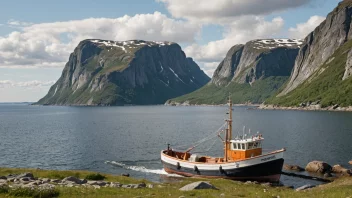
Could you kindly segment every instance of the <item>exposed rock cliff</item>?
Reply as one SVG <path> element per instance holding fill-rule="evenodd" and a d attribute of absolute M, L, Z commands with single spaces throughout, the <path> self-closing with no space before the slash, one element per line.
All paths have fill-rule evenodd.
<path fill-rule="evenodd" d="M 276 92 L 290 75 L 300 46 L 303 41 L 295 39 L 263 39 L 261 40 L 254 40 L 249 42 L 244 45 L 235 45 L 229 50 L 224 60 L 219 65 L 215 71 L 212 79 L 210 83 L 199 90 L 184 96 L 167 101 L 169 105 L 171 103 L 202 104 L 220 104 L 226 102 L 226 97 L 231 93 L 234 103 L 258 103 L 262 102 Z"/>
<path fill-rule="evenodd" d="M 153 42 L 138 40 L 120 42 L 101 40 L 84 40 L 79 44 L 71 55 L 59 79 L 50 89 L 47 95 L 37 103 L 39 104 L 58 105 L 113 105 L 136 104 L 163 104 L 167 99 L 185 94 L 200 88 L 210 80 L 191 58 L 187 58 L 179 45 L 175 43 L 167 42 Z"/>
<path fill-rule="evenodd" d="M 329 13 L 325 21 L 324 21 L 311 33 L 306 37 L 296 60 L 293 72 L 287 85 L 283 91 L 278 95 L 280 96 L 284 95 L 295 89 L 299 85 L 309 78 L 313 73 L 317 71 L 328 58 L 340 47 L 345 43 L 352 38 L 351 24 L 352 12 L 352 0 L 345 0 L 338 5 L 331 13 Z"/>
<path fill-rule="evenodd" d="M 283 107 L 304 107 L 319 106 L 319 108 L 329 108 L 336 109 L 340 107 L 347 107 L 352 105 L 352 78 L 350 77 L 352 72 L 352 28 L 351 24 L 352 20 L 352 0 L 345 0 L 339 4 L 315 30 L 306 37 L 302 47 L 296 60 L 294 70 L 287 85 L 279 95 L 266 101 L 266 104 L 271 104 Z"/>

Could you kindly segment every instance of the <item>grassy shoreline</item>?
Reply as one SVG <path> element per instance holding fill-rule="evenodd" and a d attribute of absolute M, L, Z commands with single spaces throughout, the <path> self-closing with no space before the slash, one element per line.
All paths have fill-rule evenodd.
<path fill-rule="evenodd" d="M 55 188 L 59 191 L 59 197 L 163 197 L 204 197 L 311 197 L 348 197 L 352 195 L 352 177 L 343 177 L 331 183 L 322 185 L 308 190 L 297 192 L 292 189 L 285 187 L 271 187 L 258 184 L 247 184 L 242 182 L 220 179 L 205 179 L 185 178 L 175 183 L 153 183 L 146 180 L 141 180 L 127 177 L 102 174 L 106 177 L 105 181 L 118 182 L 125 184 L 132 184 L 141 183 L 152 184 L 154 188 L 140 188 L 136 189 L 116 188 L 107 187 L 105 188 L 95 189 L 83 187 L 59 187 Z M 0 176 L 5 176 L 11 174 L 18 174 L 26 172 L 31 172 L 35 177 L 57 179 L 61 179 L 68 176 L 75 176 L 80 178 L 84 178 L 88 175 L 94 173 L 89 171 L 78 171 L 74 170 L 70 171 L 44 170 L 17 168 L 0 168 Z M 178 190 L 183 186 L 196 181 L 207 181 L 218 188 L 220 190 L 196 190 L 185 192 Z M 0 197 L 13 197 L 5 193 L 0 193 Z"/>

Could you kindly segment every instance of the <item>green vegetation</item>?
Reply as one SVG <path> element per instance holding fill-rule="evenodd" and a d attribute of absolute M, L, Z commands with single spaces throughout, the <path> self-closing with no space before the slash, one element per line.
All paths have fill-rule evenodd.
<path fill-rule="evenodd" d="M 289 188 L 283 187 L 269 187 L 256 184 L 246 184 L 242 182 L 220 179 L 202 179 L 202 181 L 208 181 L 220 190 L 197 190 L 185 192 L 179 191 L 179 188 L 192 182 L 199 181 L 199 179 L 185 178 L 180 178 L 171 183 L 155 183 L 153 188 L 128 189 L 124 188 L 109 188 L 111 187 L 96 189 L 81 187 L 77 188 L 63 187 L 56 187 L 56 190 L 49 192 L 53 194 L 43 194 L 40 196 L 36 196 L 38 192 L 22 190 L 14 191 L 10 194 L 10 189 L 3 191 L 0 190 L 0 197 L 62 197 L 66 198 L 77 197 L 103 197 L 147 197 L 164 198 L 166 197 L 177 198 L 181 196 L 190 197 L 221 197 L 222 194 L 225 197 L 245 197 L 252 198 L 260 197 L 267 198 L 278 197 L 293 198 L 300 197 L 304 198 L 337 197 L 349 197 L 352 193 L 352 177 L 345 177 L 328 184 L 323 185 L 309 190 L 297 192 Z M 47 170 L 25 169 L 20 169 L 0 168 L 0 175 L 6 175 L 12 173 L 32 172 L 35 177 L 60 179 L 69 176 L 78 175 L 83 178 L 94 173 L 85 171 L 61 171 Z M 131 178 L 119 176 L 106 175 L 106 180 L 110 181 L 119 182 L 123 184 L 134 184 L 143 182 L 148 183 L 152 183 L 145 180 L 139 180 Z"/>
<path fill-rule="evenodd" d="M 279 88 L 285 83 L 288 77 L 278 76 L 276 77 L 269 77 L 255 82 L 251 85 L 247 84 L 239 84 L 233 82 L 227 86 L 218 87 L 212 84 L 208 84 L 201 88 L 189 94 L 169 100 L 172 102 L 182 103 L 187 101 L 191 104 L 225 104 L 227 101 L 229 93 L 234 103 L 238 104 L 249 103 L 261 103 L 268 98 L 276 93 Z"/>
<path fill-rule="evenodd" d="M 45 198 L 58 197 L 60 193 L 59 190 L 55 189 L 41 189 L 23 188 L 12 188 L 14 189 L 9 188 L 7 193 L 9 196 L 16 197 L 26 197 L 41 198 Z"/>
<path fill-rule="evenodd" d="M 95 181 L 100 180 L 104 180 L 106 177 L 98 173 L 94 174 L 96 173 L 93 173 L 88 175 L 84 178 L 86 179 L 89 180 L 97 180 Z"/>
<path fill-rule="evenodd" d="M 265 102 L 268 104 L 272 104 L 282 106 L 297 106 L 303 102 L 313 102 L 320 101 L 321 106 L 324 107 L 331 106 L 337 104 L 342 107 L 351 106 L 352 104 L 352 78 L 349 78 L 343 81 L 342 79 L 345 71 L 345 67 L 347 58 L 347 54 L 352 47 L 352 41 L 349 41 L 338 49 L 312 76 L 299 86 L 288 94 L 284 96 L 278 97 L 272 97 Z"/>

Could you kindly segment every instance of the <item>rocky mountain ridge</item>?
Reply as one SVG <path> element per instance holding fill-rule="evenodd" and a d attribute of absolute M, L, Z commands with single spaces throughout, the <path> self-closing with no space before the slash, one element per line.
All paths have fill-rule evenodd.
<path fill-rule="evenodd" d="M 352 0 L 343 0 L 332 12 L 327 15 L 326 20 L 321 23 L 317 28 L 306 37 L 297 57 L 293 71 L 287 84 L 277 96 L 266 101 L 266 105 L 275 105 L 275 108 L 286 107 L 300 107 L 305 108 L 307 104 L 315 103 L 320 108 L 335 109 L 341 107 L 345 107 L 352 106 L 352 79 L 350 78 L 352 71 L 351 67 L 352 63 Z"/>
<path fill-rule="evenodd" d="M 36 104 L 55 105 L 114 105 L 137 104 L 163 104 L 167 99 L 185 94 L 200 88 L 210 80 L 191 58 L 187 58 L 179 45 L 172 42 L 161 42 L 137 40 L 125 41 L 113 41 L 94 39 L 89 39 L 81 42 L 70 56 L 60 78 L 50 89 L 47 95 Z"/>
<path fill-rule="evenodd" d="M 167 104 L 177 103 L 196 104 L 217 104 L 226 103 L 226 98 L 230 92 L 233 97 L 234 102 L 239 103 L 260 103 L 276 92 L 290 75 L 297 55 L 300 47 L 303 41 L 295 39 L 259 39 L 247 42 L 245 45 L 236 45 L 231 48 L 224 59 L 219 65 L 215 71 L 211 81 L 201 89 L 187 95 L 177 98 L 169 100 Z"/>
<path fill-rule="evenodd" d="M 331 13 L 329 13 L 325 21 L 324 21 L 312 32 L 305 38 L 302 47 L 296 60 L 292 75 L 287 85 L 284 89 L 279 96 L 285 95 L 296 88 L 306 80 L 323 65 L 334 52 L 345 43 L 352 38 L 351 24 L 352 10 L 352 0 L 345 0 L 338 5 Z"/>

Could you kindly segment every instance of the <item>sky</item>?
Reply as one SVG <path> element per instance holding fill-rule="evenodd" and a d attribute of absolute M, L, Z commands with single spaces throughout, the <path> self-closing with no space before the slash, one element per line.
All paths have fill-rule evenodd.
<path fill-rule="evenodd" d="M 270 38 L 303 38 L 324 20 L 327 14 L 337 6 L 339 0 L 195 0 L 74 0 L 49 1 L 45 0 L 12 0 L 2 2 L 0 9 L 0 102 L 34 102 L 43 97 L 60 76 L 63 68 L 68 60 L 70 54 L 81 40 L 94 38 L 120 41 L 136 39 L 159 41 L 171 41 L 179 43 L 188 57 L 192 57 L 201 68 L 211 77 L 213 72 L 232 46 L 238 44 L 243 44 L 253 39 Z"/>

